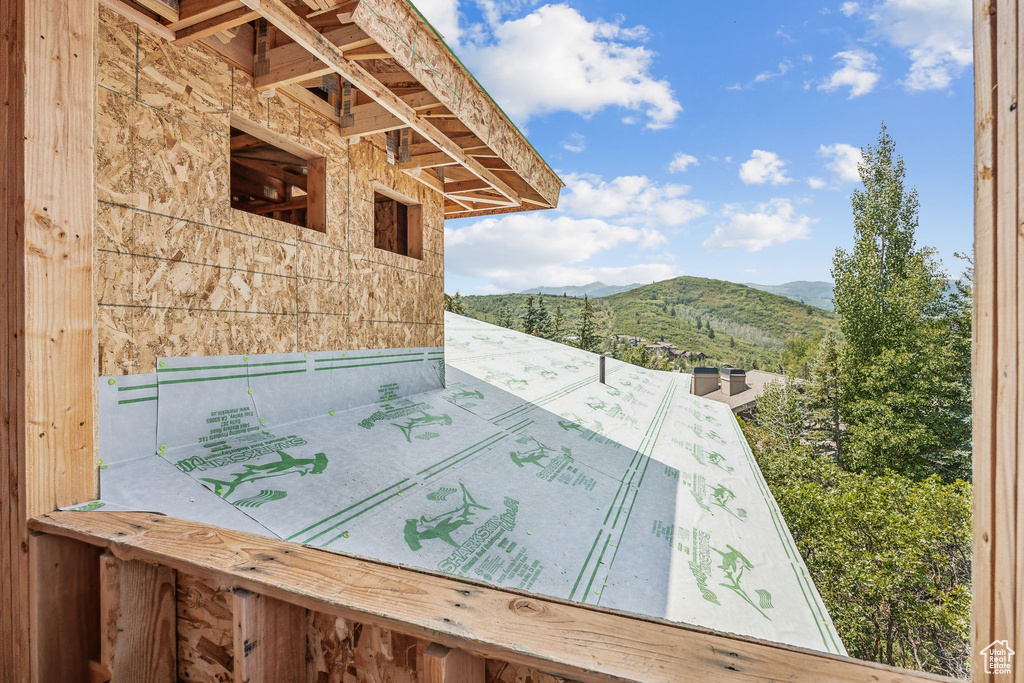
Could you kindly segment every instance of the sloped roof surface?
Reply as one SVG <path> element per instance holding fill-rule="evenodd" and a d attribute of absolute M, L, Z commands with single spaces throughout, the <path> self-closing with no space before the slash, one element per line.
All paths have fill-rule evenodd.
<path fill-rule="evenodd" d="M 158 374 L 101 379 L 102 500 L 88 507 L 151 510 L 533 592 L 831 652 L 845 652 L 728 406 L 689 395 L 687 375 L 649 371 L 608 359 L 606 384 L 598 383 L 597 355 L 446 313 L 446 349 L 417 349 L 162 360 Z"/>

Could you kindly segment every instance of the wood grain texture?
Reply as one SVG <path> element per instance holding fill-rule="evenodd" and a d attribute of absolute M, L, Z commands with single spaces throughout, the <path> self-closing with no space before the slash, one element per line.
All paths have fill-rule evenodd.
<path fill-rule="evenodd" d="M 54 512 L 30 521 L 33 530 L 71 537 L 104 547 L 120 558 L 162 563 L 183 573 L 192 573 L 307 609 L 469 652 L 480 657 L 501 660 L 572 679 L 601 681 L 616 680 L 670 681 L 687 680 L 746 681 L 765 679 L 831 681 L 952 681 L 945 677 L 923 674 L 771 643 L 709 632 L 701 629 L 492 588 L 433 574 L 367 561 L 230 530 L 143 513 Z"/>
<path fill-rule="evenodd" d="M 172 683 L 177 680 L 175 574 L 174 570 L 167 567 L 135 561 L 122 561 L 105 552 L 100 560 L 100 662 L 110 674 L 112 681 L 144 681 Z"/>
<path fill-rule="evenodd" d="M 423 650 L 421 670 L 421 683 L 485 683 L 485 661 L 462 650 L 448 648 L 436 643 L 431 643 Z"/>
<path fill-rule="evenodd" d="M 23 678 L 7 668 L 1 672 L 12 680 L 29 680 L 35 683 L 49 683 L 55 681 L 83 681 L 89 679 L 89 661 L 98 659 L 100 653 L 99 620 L 100 608 L 99 555 L 96 547 L 67 538 L 32 534 L 29 539 L 31 597 L 29 631 L 31 635 L 31 675 Z"/>
<path fill-rule="evenodd" d="M 1024 86 L 1024 69 L 1021 63 L 1024 15 L 1014 0 L 974 0 L 975 124 L 975 249 L 973 377 L 974 507 L 974 581 L 972 643 L 974 672 L 984 672 L 984 659 L 979 652 L 995 640 L 1007 640 L 1010 648 L 1021 653 L 1024 628 L 1024 579 L 1020 578 L 1024 564 L 1024 504 L 1021 425 L 1024 420 L 1024 389 L 1021 385 L 1024 306 L 1024 190 L 1021 186 L 1021 161 L 1024 157 L 1024 125 L 1019 114 L 1019 96 Z M 1019 683 L 1024 682 L 1024 670 L 1018 654 L 1012 679 Z"/>
<path fill-rule="evenodd" d="M 276 683 L 282 681 L 298 681 L 305 675 L 306 625 L 306 610 L 295 605 L 242 589 L 237 589 L 232 597 L 233 615 L 234 678 L 237 683 Z"/>
<path fill-rule="evenodd" d="M 4 161 L 0 170 L 0 217 L 3 233 L 3 265 L 0 283 L 5 308 L 0 316 L 3 338 L 0 344 L 0 482 L 0 524 L 3 528 L 0 565 L 0 673 L 22 681 L 30 677 L 30 592 L 41 585 L 30 580 L 30 544 L 25 521 L 34 514 L 95 497 L 97 485 L 93 443 L 94 419 L 92 297 L 93 182 L 92 163 L 94 4 L 59 0 L 11 0 L 0 4 L 0 139 Z"/>

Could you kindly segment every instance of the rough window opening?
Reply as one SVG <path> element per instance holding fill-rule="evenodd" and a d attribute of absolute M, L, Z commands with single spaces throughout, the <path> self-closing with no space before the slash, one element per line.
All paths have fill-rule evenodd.
<path fill-rule="evenodd" d="M 326 204 L 325 199 L 326 163 L 324 158 L 308 155 L 296 145 L 289 145 L 290 150 L 268 140 L 278 137 L 267 130 L 265 136 L 251 124 L 247 124 L 243 130 L 232 125 L 230 132 L 230 148 L 231 206 L 236 209 L 297 225 L 321 232 L 326 232 Z"/>
<path fill-rule="evenodd" d="M 374 192 L 374 247 L 413 258 L 422 259 L 422 213 L 420 205 L 406 202 L 378 192 Z"/>

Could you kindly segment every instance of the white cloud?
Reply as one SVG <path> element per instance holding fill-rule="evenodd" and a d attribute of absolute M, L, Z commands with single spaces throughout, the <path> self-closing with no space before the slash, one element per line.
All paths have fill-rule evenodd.
<path fill-rule="evenodd" d="M 467 46 L 465 54 L 476 75 L 513 118 L 524 123 L 534 116 L 556 111 L 569 111 L 588 116 L 612 105 L 646 115 L 648 129 L 660 129 L 670 126 L 682 110 L 669 83 L 651 74 L 655 54 L 642 45 L 633 44 L 647 36 L 644 27 L 626 28 L 618 24 L 601 20 L 588 21 L 579 11 L 565 4 L 543 5 L 525 17 L 501 23 L 493 27 L 493 39 L 485 44 Z"/>
<path fill-rule="evenodd" d="M 825 187 L 826 183 L 824 179 L 817 177 L 807 177 L 807 183 L 811 189 L 820 189 Z"/>
<path fill-rule="evenodd" d="M 811 231 L 810 226 L 818 220 L 802 215 L 798 215 L 791 201 L 784 198 L 775 198 L 766 203 L 759 204 L 753 212 L 745 212 L 741 205 L 733 204 L 724 206 L 725 222 L 715 227 L 714 232 L 701 244 L 705 250 L 726 249 L 743 249 L 749 252 L 756 252 L 774 244 L 784 243 L 797 239 L 806 239 L 810 237 Z"/>
<path fill-rule="evenodd" d="M 454 46 L 459 44 L 461 37 L 460 23 L 459 0 L 413 0 L 413 4 L 442 35 L 447 43 Z"/>
<path fill-rule="evenodd" d="M 850 1 L 843 3 L 840 8 L 840 12 L 846 16 L 849 17 L 859 12 L 861 8 L 858 2 Z"/>
<path fill-rule="evenodd" d="M 585 137 L 577 132 L 572 132 L 566 139 L 562 141 L 561 146 L 568 151 L 575 153 L 582 153 L 585 149 Z"/>
<path fill-rule="evenodd" d="M 661 185 L 644 176 L 621 176 L 609 181 L 597 175 L 572 173 L 564 177 L 567 187 L 560 200 L 561 210 L 580 216 L 613 219 L 625 224 L 651 227 L 680 226 L 693 219 L 704 215 L 708 212 L 703 203 L 687 198 L 690 186 L 668 183 Z"/>
<path fill-rule="evenodd" d="M 655 231 L 619 225 L 595 218 L 576 218 L 565 215 L 526 213 L 484 219 L 463 228 L 445 228 L 446 265 L 454 272 L 463 275 L 485 278 L 505 288 L 522 289 L 543 284 L 563 285 L 588 283 L 597 280 L 610 284 L 626 284 L 639 281 L 645 282 L 672 277 L 677 273 L 675 265 L 650 263 L 618 267 L 595 266 L 583 263 L 600 253 L 630 245 L 647 246 L 664 243 L 664 237 Z"/>
<path fill-rule="evenodd" d="M 785 162 L 780 159 L 776 153 L 754 149 L 751 158 L 740 166 L 739 176 L 746 185 L 770 183 L 776 185 L 787 183 L 793 180 L 786 175 Z"/>
<path fill-rule="evenodd" d="M 763 82 L 784 75 L 789 72 L 792 67 L 792 63 L 789 59 L 785 59 L 779 63 L 776 71 L 765 70 L 754 77 L 754 82 Z"/>
<path fill-rule="evenodd" d="M 843 67 L 836 71 L 825 81 L 819 85 L 817 89 L 831 92 L 843 87 L 850 87 L 849 95 L 850 99 L 869 93 L 874 89 L 880 79 L 880 74 L 877 70 L 877 58 L 873 53 L 862 50 L 850 50 L 837 53 L 834 58 L 843 62 Z"/>
<path fill-rule="evenodd" d="M 972 62 L 972 6 L 967 0 L 883 0 L 869 13 L 876 32 L 894 46 L 905 51 L 911 62 L 910 70 L 903 82 L 907 90 L 916 91 L 947 88 Z"/>
<path fill-rule="evenodd" d="M 694 156 L 680 152 L 674 156 L 669 166 L 669 173 L 685 172 L 690 165 L 699 165 L 698 159 Z"/>
<path fill-rule="evenodd" d="M 845 143 L 838 143 L 830 145 L 820 145 L 818 155 L 826 160 L 825 167 L 834 172 L 838 179 L 844 182 L 860 182 L 858 166 L 863 160 L 861 149 Z"/>

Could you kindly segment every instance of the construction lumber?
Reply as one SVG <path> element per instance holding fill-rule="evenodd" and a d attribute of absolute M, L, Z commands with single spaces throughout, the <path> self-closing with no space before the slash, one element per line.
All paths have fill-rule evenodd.
<path fill-rule="evenodd" d="M 403 0 L 374 0 L 357 5 L 353 15 L 353 21 L 410 72 L 412 76 L 438 98 L 439 102 L 457 115 L 460 122 L 494 150 L 551 206 L 555 206 L 562 183 L 471 75 L 459 62 L 443 42 L 422 19 L 411 5 Z M 409 48 L 416 45 L 414 55 Z"/>
<path fill-rule="evenodd" d="M 229 64 L 246 73 L 251 74 L 253 69 L 253 56 L 255 48 L 255 31 L 251 25 L 243 24 L 223 34 L 219 34 L 200 39 L 200 43 L 217 54 Z"/>
<path fill-rule="evenodd" d="M 178 0 L 134 0 L 141 6 L 153 12 L 170 23 L 179 21 Z"/>
<path fill-rule="evenodd" d="M 268 50 L 266 54 L 266 73 L 256 77 L 255 82 L 257 90 L 265 91 L 286 84 L 295 83 L 333 73 L 333 69 L 308 51 L 305 47 L 297 43 L 288 43 L 281 46 Z M 373 41 L 357 26 L 347 25 L 321 34 L 325 40 L 333 44 L 343 52 L 372 45 Z"/>
<path fill-rule="evenodd" d="M 304 680 L 306 671 L 306 612 L 304 608 L 263 595 L 238 588 L 232 596 L 233 626 L 234 680 L 244 683 L 271 683 Z"/>
<path fill-rule="evenodd" d="M 100 651 L 99 623 L 100 607 L 99 559 L 97 548 L 65 538 L 32 534 L 28 540 L 32 563 L 30 579 L 34 587 L 28 627 L 25 635 L 32 634 L 31 655 L 32 665 L 31 680 L 43 683 L 51 681 L 81 681 L 89 679 L 89 662 L 98 659 Z M 6 676 L 15 672 L 5 665 L 1 670 Z"/>
<path fill-rule="evenodd" d="M 258 13 L 254 12 L 243 7 L 229 11 L 223 14 L 205 20 L 188 27 L 177 30 L 173 42 L 178 45 L 184 45 L 252 21 L 259 17 Z"/>
<path fill-rule="evenodd" d="M 1024 117 L 1020 116 L 1020 90 L 1024 83 L 1024 13 L 1015 0 L 974 1 L 975 129 L 974 335 L 973 340 L 973 468 L 974 508 L 972 670 L 979 680 L 985 665 L 984 650 L 997 641 L 1018 654 L 1013 663 L 1014 681 L 1024 680 L 1024 667 L 1019 663 L 1024 647 L 1024 466 L 1021 422 L 1024 418 L 1022 359 L 1024 328 L 1024 236 L 1020 227 L 1024 221 L 1024 195 L 1020 181 L 1024 156 Z"/>
<path fill-rule="evenodd" d="M 424 648 L 421 676 L 421 683 L 485 683 L 485 661 L 462 650 L 448 648 L 435 642 Z"/>
<path fill-rule="evenodd" d="M 342 51 L 298 16 L 281 0 L 243 0 L 248 7 L 257 11 L 272 24 L 351 83 L 365 92 L 394 115 L 407 122 L 410 127 L 483 180 L 514 203 L 520 203 L 520 196 L 504 182 L 464 153 L 461 148 L 441 132 L 430 122 L 419 117 L 414 109 L 382 84 L 360 65 L 346 60 Z M 355 11 L 360 12 L 363 6 Z"/>
<path fill-rule="evenodd" d="M 143 29 L 165 40 L 172 41 L 175 39 L 175 32 L 163 24 L 140 11 L 123 3 L 119 0 L 99 0 L 99 4 L 133 22 Z"/>
<path fill-rule="evenodd" d="M 0 150 L 0 225 L 3 232 L 3 265 L 0 276 L 4 305 L 0 320 L 0 478 L 4 490 L 0 496 L 0 581 L 4 597 L 0 617 L 0 673 L 18 681 L 32 678 L 30 653 L 47 654 L 35 648 L 44 632 L 30 629 L 30 614 L 41 623 L 51 617 L 29 607 L 47 598 L 42 592 L 56 590 L 51 580 L 30 580 L 30 567 L 39 572 L 45 563 L 31 554 L 42 546 L 29 540 L 26 525 L 28 517 L 96 497 L 98 489 L 94 441 L 95 424 L 93 294 L 94 146 L 94 61 L 95 3 L 66 0 L 6 0 L 0 3 L 0 103 Z M 71 625 L 61 633 L 73 649 L 80 635 Z"/>
<path fill-rule="evenodd" d="M 503 660 L 579 680 L 642 680 L 651 682 L 689 680 L 748 681 L 769 678 L 780 680 L 827 680 L 839 683 L 870 679 L 882 683 L 954 680 L 833 655 L 716 633 L 690 626 L 624 615 L 599 608 L 487 587 L 445 576 L 370 561 L 217 527 L 147 513 L 55 512 L 30 521 L 32 530 L 64 536 L 109 549 L 116 556 L 164 564 L 178 571 L 209 577 L 220 585 L 240 588 L 307 609 L 389 629 L 483 657 Z"/>
<path fill-rule="evenodd" d="M 400 164 L 401 170 L 409 170 L 447 166 L 457 163 L 446 154 L 437 151 L 437 153 L 414 155 L 409 161 Z"/>
<path fill-rule="evenodd" d="M 173 31 L 177 31 L 194 25 L 243 7 L 241 0 L 179 0 L 178 15 L 178 20 L 166 26 Z"/>
<path fill-rule="evenodd" d="M 145 681 L 173 683 L 176 679 L 176 624 L 175 571 L 167 567 L 130 560 L 121 561 L 108 552 L 100 558 L 99 582 L 100 588 L 100 663 L 111 681 Z"/>

